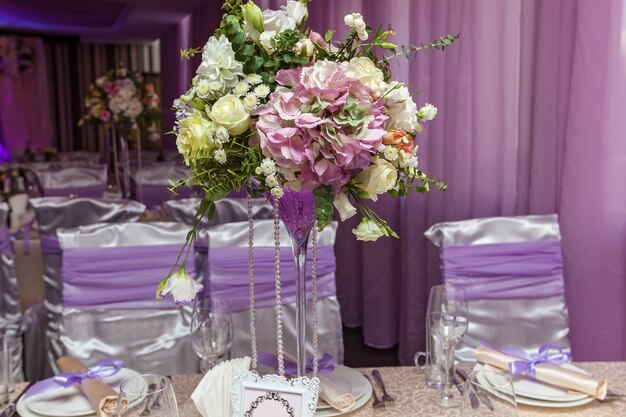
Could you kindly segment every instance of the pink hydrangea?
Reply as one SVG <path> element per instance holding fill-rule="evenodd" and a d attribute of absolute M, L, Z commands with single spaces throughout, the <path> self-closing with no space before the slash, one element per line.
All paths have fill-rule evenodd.
<path fill-rule="evenodd" d="M 256 123 L 257 137 L 263 154 L 274 159 L 278 166 L 296 175 L 303 188 L 312 190 L 321 184 L 331 186 L 335 194 L 355 175 L 370 164 L 371 159 L 386 132 L 385 125 L 387 118 L 384 112 L 384 100 L 373 100 L 371 90 L 357 79 L 347 76 L 343 65 L 325 60 L 308 67 L 279 71 L 275 78 L 281 86 L 271 96 L 269 102 L 254 112 L 259 117 Z"/>

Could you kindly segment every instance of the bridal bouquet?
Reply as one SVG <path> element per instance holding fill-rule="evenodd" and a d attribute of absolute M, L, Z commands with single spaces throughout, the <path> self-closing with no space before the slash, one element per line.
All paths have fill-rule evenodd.
<path fill-rule="evenodd" d="M 345 23 L 351 31 L 341 40 L 334 39 L 334 31 L 330 30 L 323 35 L 306 28 L 307 1 L 288 0 L 280 10 L 261 10 L 253 1 L 227 0 L 223 6 L 226 12 L 219 28 L 202 48 L 181 51 L 183 59 L 202 53 L 202 60 L 189 90 L 175 101 L 177 148 L 194 173 L 191 178 L 172 184 L 172 192 L 191 181 L 204 187 L 206 195 L 199 217 L 212 212 L 211 204 L 227 195 L 231 190 L 245 188 L 250 195 L 269 194 L 279 199 L 286 190 L 315 192 L 318 229 L 330 223 L 335 208 L 343 221 L 360 211 L 363 220 L 354 232 L 359 240 L 374 240 L 382 236 L 398 236 L 367 204 L 366 200 L 376 201 L 379 195 L 406 196 L 410 190 L 426 193 L 433 184 L 441 190 L 445 189 L 445 184 L 419 170 L 416 135 L 423 130 L 422 123 L 434 119 L 438 110 L 431 104 L 417 105 L 408 86 L 392 79 L 391 60 L 430 48 L 443 49 L 457 40 L 458 35 L 447 35 L 428 44 L 397 46 L 393 43 L 394 30 L 370 29 L 359 12 L 345 16 Z"/>
<path fill-rule="evenodd" d="M 148 128 L 160 119 L 160 102 L 159 97 L 156 93 L 154 84 L 146 80 L 140 72 L 129 72 L 125 67 L 107 72 L 107 74 L 97 78 L 95 82 L 89 86 L 89 92 L 85 100 L 85 106 L 88 111 L 81 119 L 79 125 L 89 122 L 103 125 L 106 129 L 113 125 L 116 129 L 124 128 L 126 132 L 132 128 Z"/>

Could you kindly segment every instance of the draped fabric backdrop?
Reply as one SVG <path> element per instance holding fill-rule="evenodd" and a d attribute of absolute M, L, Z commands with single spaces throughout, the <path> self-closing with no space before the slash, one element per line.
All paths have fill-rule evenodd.
<path fill-rule="evenodd" d="M 396 44 L 425 42 L 450 33 L 462 33 L 461 41 L 444 52 L 430 51 L 409 62 L 401 57 L 394 74 L 415 90 L 425 89 L 416 99 L 418 103 L 433 102 L 441 112 L 418 137 L 422 168 L 448 181 L 449 191 L 397 200 L 384 198 L 375 206 L 401 236 L 401 240 L 381 239 L 375 243 L 357 243 L 350 232 L 359 222 L 355 218 L 341 225 L 336 246 L 338 261 L 337 284 L 344 322 L 349 326 L 363 326 L 366 345 L 383 348 L 399 344 L 401 363 L 410 364 L 414 353 L 424 347 L 424 320 L 429 288 L 440 282 L 438 253 L 422 234 L 433 223 L 488 216 L 559 213 L 562 231 L 567 299 L 571 316 L 571 337 L 575 360 L 626 360 L 626 143 L 624 139 L 626 98 L 626 29 L 623 0 L 506 0 L 314 0 L 310 5 L 310 23 L 315 29 L 343 28 L 343 15 L 359 10 L 371 26 L 391 24 L 398 34 L 393 40 Z M 203 45 L 215 28 L 221 15 L 216 3 L 199 10 L 187 24 L 191 43 L 182 47 Z M 184 68 L 173 82 L 188 81 L 195 66 Z M 279 8 L 283 0 L 256 1 L 262 7 Z"/>

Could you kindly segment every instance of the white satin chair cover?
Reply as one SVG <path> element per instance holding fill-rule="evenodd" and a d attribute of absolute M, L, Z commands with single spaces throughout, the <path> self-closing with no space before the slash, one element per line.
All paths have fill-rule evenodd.
<path fill-rule="evenodd" d="M 23 360 L 22 353 L 23 349 L 21 325 L 22 312 L 21 311 L 20 294 L 15 269 L 14 256 L 11 250 L 4 253 L 0 253 L 0 329 L 5 331 L 9 341 L 8 346 L 10 351 L 11 369 L 11 374 L 14 381 L 23 381 Z M 6 230 L 9 207 L 7 203 L 0 203 L 0 227 Z M 4 244 L 8 243 L 11 248 L 13 243 L 8 242 L 4 242 Z M 9 237 L 7 232 L 4 237 Z"/>
<path fill-rule="evenodd" d="M 340 308 L 336 295 L 328 297 L 317 301 L 318 321 L 318 352 L 320 356 L 328 352 L 336 363 L 343 363 L 344 353 L 341 315 Z M 200 238 L 206 240 L 210 251 L 215 248 L 234 247 L 247 247 L 249 226 L 247 222 L 229 223 L 211 227 L 200 232 Z M 276 334 L 275 307 L 256 308 L 256 333 L 259 352 L 277 353 Z M 251 342 L 249 328 L 249 309 L 232 313 L 235 331 L 235 337 L 231 352 L 232 358 L 251 354 Z M 283 317 L 284 345 L 285 351 L 295 357 L 296 351 L 296 303 L 283 305 Z M 274 248 L 274 229 L 273 220 L 259 220 L 254 222 L 254 248 L 269 247 Z M 333 222 L 322 232 L 318 233 L 318 247 L 327 246 L 334 246 L 337 228 L 337 223 Z M 313 352 L 311 340 L 312 329 L 311 318 L 312 312 L 311 303 L 307 303 L 307 350 L 309 357 Z M 281 265 L 282 277 L 283 282 L 292 281 L 296 278 L 293 263 Z M 281 221 L 281 247 L 291 248 L 291 240 Z M 248 259 L 247 255 L 241 258 L 242 264 L 247 265 Z M 205 277 L 204 285 L 209 285 L 210 277 Z M 308 293 L 311 287 L 307 287 Z"/>
<path fill-rule="evenodd" d="M 59 323 L 62 311 L 62 292 L 60 275 L 61 257 L 58 253 L 47 253 L 43 251 L 45 298 L 42 306 L 32 306 L 25 314 L 24 322 L 25 336 L 25 372 L 28 380 L 37 380 L 51 375 L 56 367 L 56 360 L 62 352 L 59 342 Z M 71 228 L 98 223 L 112 223 L 137 222 L 146 207 L 138 202 L 128 200 L 110 201 L 82 198 L 54 197 L 30 199 L 30 205 L 34 209 L 41 239 L 47 237 L 56 238 L 57 228 Z"/>
<path fill-rule="evenodd" d="M 114 308 L 71 308 L 62 306 L 62 318 L 59 329 L 61 353 L 71 355 L 90 364 L 102 359 L 122 359 L 128 367 L 141 373 L 178 374 L 193 374 L 199 372 L 199 360 L 192 348 L 190 334 L 191 306 L 175 306 L 171 300 L 162 300 L 162 308 L 154 308 L 154 300 L 146 300 L 150 307 L 142 307 L 140 302 L 133 302 L 133 309 L 125 302 Z M 132 247 L 152 245 L 183 245 L 189 228 L 182 223 L 148 223 L 97 224 L 71 229 L 59 229 L 57 233 L 62 249 L 91 247 Z M 155 278 L 155 291 L 160 280 L 165 276 Z M 124 274 L 124 269 L 120 267 L 119 274 Z"/>
<path fill-rule="evenodd" d="M 107 186 L 107 165 L 84 165 L 82 166 L 69 166 L 59 170 L 54 169 L 48 170 L 38 170 L 37 174 L 45 196 L 57 196 L 70 195 L 86 197 L 101 197 Z"/>
<path fill-rule="evenodd" d="M 247 221 L 247 198 L 224 198 L 215 202 L 215 215 L 210 221 L 204 216 L 197 228 L 201 229 L 226 223 L 242 222 Z M 190 225 L 194 225 L 194 216 L 200 206 L 202 198 L 187 198 L 189 199 L 173 200 L 167 201 L 164 205 L 164 210 L 177 221 Z M 273 208 L 265 198 L 251 198 L 252 211 L 252 215 L 255 220 L 273 219 Z"/>
<path fill-rule="evenodd" d="M 547 343 L 559 345 L 566 351 L 571 350 L 568 338 L 569 328 L 569 316 L 564 295 L 541 298 L 468 300 L 469 312 L 469 328 L 462 341 L 457 348 L 456 357 L 462 361 L 474 361 L 474 349 L 483 341 L 497 348 L 514 347 L 521 349 L 530 354 L 536 354 L 539 347 Z M 561 241 L 557 214 L 528 216 L 483 218 L 435 224 L 425 232 L 425 236 L 439 248 L 451 245 L 478 245 L 540 241 Z"/>
<path fill-rule="evenodd" d="M 187 166 L 168 163 L 152 163 L 154 164 L 144 165 L 140 170 L 136 167 L 130 169 L 131 189 L 132 193 L 137 200 L 141 201 L 149 207 L 157 206 L 163 204 L 165 201 L 187 197 L 192 194 L 192 190 L 186 187 L 182 187 L 178 189 L 178 196 L 169 192 L 170 180 L 177 182 L 182 179 L 189 178 L 192 174 Z"/>
<path fill-rule="evenodd" d="M 61 156 L 61 164 L 67 167 L 67 164 L 78 165 L 78 164 L 87 165 L 99 164 L 101 160 L 101 154 L 96 152 L 76 151 L 74 152 L 63 153 Z"/>

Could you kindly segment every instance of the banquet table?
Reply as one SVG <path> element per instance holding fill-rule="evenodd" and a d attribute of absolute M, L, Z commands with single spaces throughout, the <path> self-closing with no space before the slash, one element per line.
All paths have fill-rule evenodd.
<path fill-rule="evenodd" d="M 362 407 L 346 415 L 352 417 L 388 417 L 411 416 L 425 417 L 436 416 L 452 417 L 461 415 L 460 409 L 445 409 L 437 405 L 435 399 L 437 391 L 426 387 L 423 372 L 413 367 L 384 367 L 379 369 L 389 392 L 396 400 L 381 409 L 372 409 L 371 400 Z M 560 416 L 583 417 L 621 417 L 626 416 L 626 398 L 602 402 L 594 401 L 586 405 L 573 408 L 558 409 L 554 408 L 542 408 L 519 405 L 518 413 L 520 417 Z M 610 390 L 617 393 L 626 393 L 626 362 L 579 362 L 575 364 L 588 371 L 595 376 L 602 377 L 608 381 Z M 180 417 L 200 417 L 189 399 L 191 394 L 201 379 L 202 375 L 191 375 L 187 376 L 173 376 L 172 379 L 180 410 Z M 18 384 L 13 397 L 19 394 L 26 384 Z M 358 370 L 364 373 L 370 373 L 373 368 L 362 368 Z M 376 385 L 376 391 L 381 392 Z"/>

